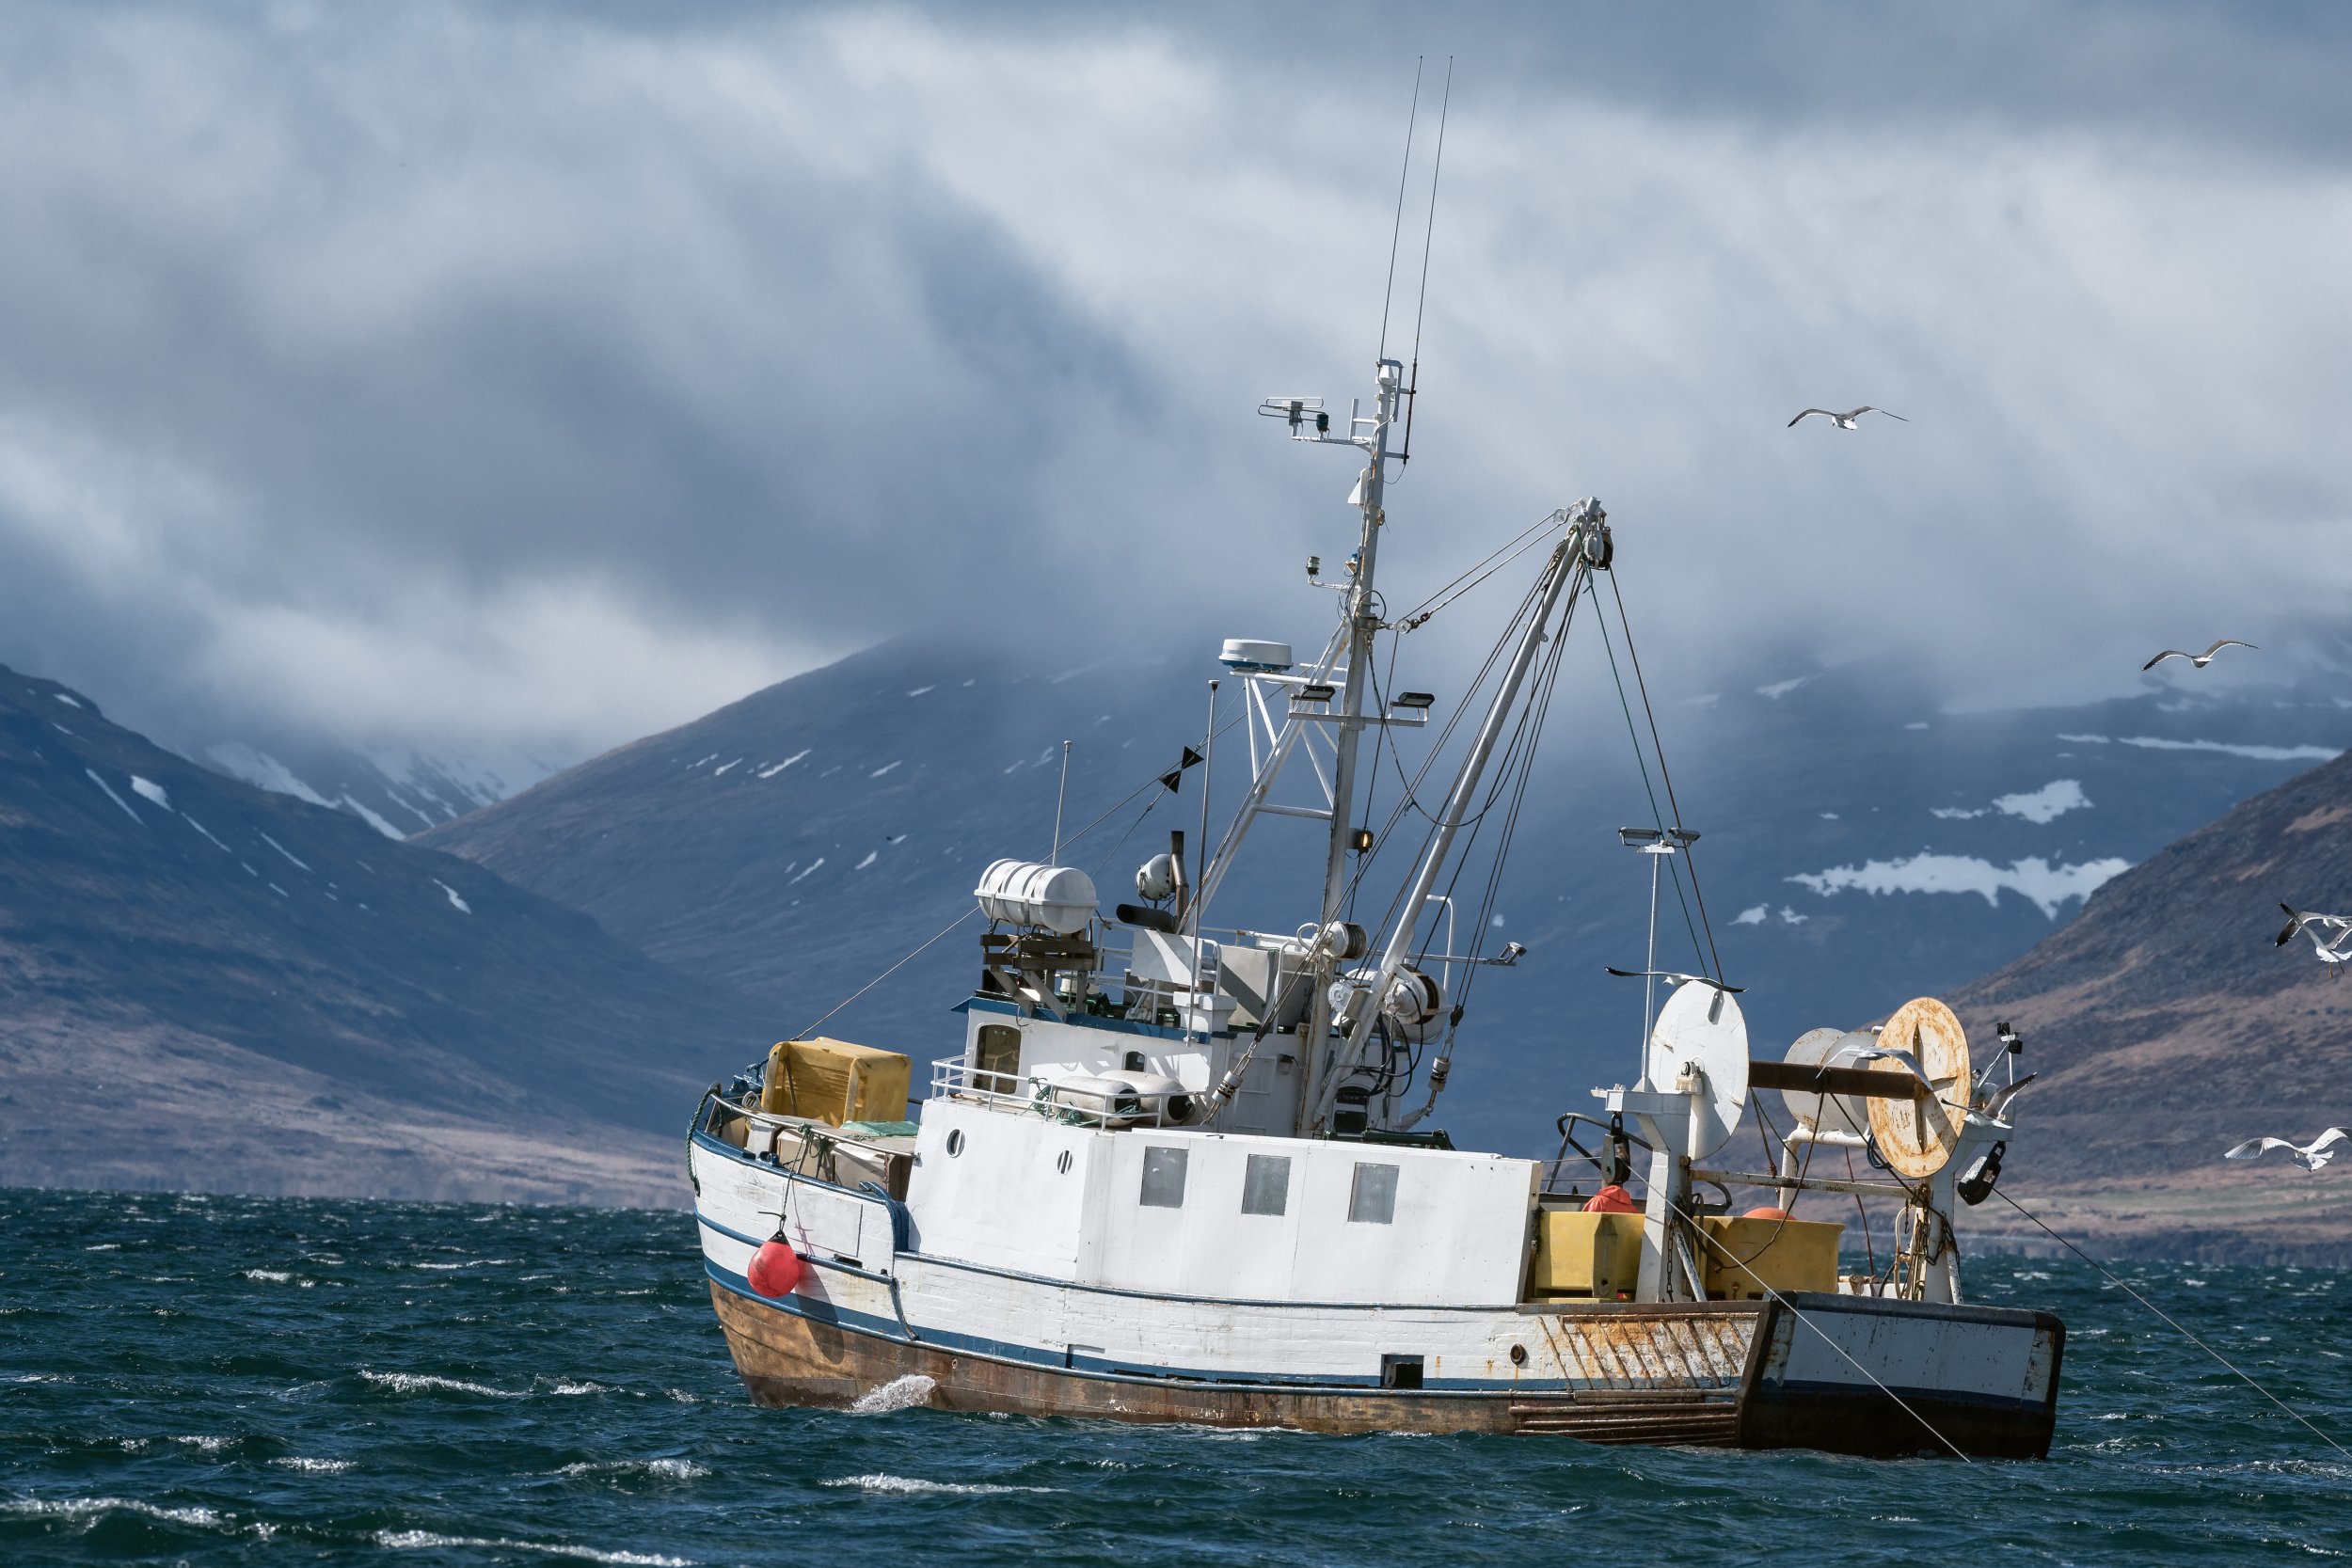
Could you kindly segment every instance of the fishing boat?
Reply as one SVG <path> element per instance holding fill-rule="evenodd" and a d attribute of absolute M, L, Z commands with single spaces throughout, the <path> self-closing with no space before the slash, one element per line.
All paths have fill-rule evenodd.
<path fill-rule="evenodd" d="M 2052 1435 L 2065 1332 L 2054 1315 L 1966 1302 L 1954 1214 L 1997 1181 L 2019 1080 L 2014 1035 L 1980 1068 L 1949 1008 L 1921 997 L 1872 1028 L 1821 1028 L 1759 1059 L 1720 964 L 1667 973 L 1657 962 L 1658 888 L 1689 876 L 1693 834 L 1671 806 L 1622 838 L 1651 860 L 1648 955 L 1639 1060 L 1559 1118 L 1560 1148 L 1549 1159 L 1461 1149 L 1427 1121 L 1446 1086 L 1474 983 L 1524 950 L 1488 951 L 1490 909 L 1569 634 L 1613 599 L 1614 544 L 1603 506 L 1589 497 L 1550 515 L 1517 546 L 1540 565 L 1459 700 L 1382 686 L 1393 658 L 1375 653 L 1516 559 L 1502 551 L 1406 615 L 1391 614 L 1375 581 L 1412 390 L 1400 361 L 1380 357 L 1370 413 L 1297 396 L 1262 404 L 1299 444 L 1344 448 L 1357 459 L 1355 551 L 1328 579 L 1311 560 L 1308 590 L 1334 594 L 1337 622 L 1318 653 L 1249 638 L 1224 641 L 1218 680 L 1238 689 L 1249 783 L 1229 822 L 1186 848 L 1181 832 L 1136 872 L 1136 901 L 1104 906 L 1090 874 L 1058 861 L 997 860 L 977 878 L 978 982 L 920 1072 L 910 1053 L 815 1036 L 786 1041 L 700 1101 L 688 1150 L 709 1296 L 749 1395 L 760 1404 L 847 1406 L 879 1398 L 953 1410 L 1332 1432 L 1550 1433 L 1605 1442 L 2040 1458 Z M 1277 930 L 1216 927 L 1206 920 L 1231 870 L 1282 818 L 1321 833 L 1323 873 Z M 1894 1247 L 1856 1260 L 1838 1223 L 1796 1209 L 1891 1205 Z M 1422 761 L 1382 826 L 1368 824 L 1369 768 L 1412 739 Z M 1215 767 L 1216 687 L 1209 731 L 1158 786 Z M 1771 1127 L 1748 1170 L 1728 1150 L 1740 1126 Z M 1473 854 L 1484 856 L 1486 894 L 1463 891 Z"/>

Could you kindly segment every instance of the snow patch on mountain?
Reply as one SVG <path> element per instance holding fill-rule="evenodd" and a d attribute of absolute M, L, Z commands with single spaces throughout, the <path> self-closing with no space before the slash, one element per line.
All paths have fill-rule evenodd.
<path fill-rule="evenodd" d="M 1818 873 L 1791 875 L 1788 879 L 1826 897 L 1850 889 L 1881 895 L 1901 893 L 1978 894 L 1997 909 L 2002 891 L 2015 892 L 2028 899 L 2049 919 L 2055 920 L 2061 904 L 2086 898 L 2106 881 L 2129 868 L 2129 861 L 2110 857 L 2074 864 L 2053 863 L 2040 857 L 2026 857 L 2002 867 L 1983 859 L 1925 851 L 1906 859 L 1832 867 Z"/>
<path fill-rule="evenodd" d="M 132 789 L 143 798 L 167 811 L 171 809 L 166 789 L 155 782 L 135 775 L 130 780 Z"/>
<path fill-rule="evenodd" d="M 333 804 L 275 758 L 240 742 L 222 742 L 207 749 L 207 756 L 232 776 L 262 789 L 292 796 L 324 807 Z"/>
<path fill-rule="evenodd" d="M 344 794 L 341 802 L 385 836 L 397 840 L 405 837 L 404 833 L 387 819 L 349 794 Z M 394 794 L 393 799 L 405 806 L 409 804 Z M 431 819 L 426 817 L 427 826 L 431 826 Z M 407 806 L 414 813 L 418 808 Z M 425 814 L 417 812 L 421 817 Z"/>
<path fill-rule="evenodd" d="M 451 904 L 461 912 L 471 913 L 470 905 L 453 888 L 435 878 L 435 884 L 440 887 L 447 896 Z"/>
<path fill-rule="evenodd" d="M 106 782 L 95 769 L 86 768 L 86 773 L 111 800 L 135 821 L 144 825 L 143 819 Z"/>

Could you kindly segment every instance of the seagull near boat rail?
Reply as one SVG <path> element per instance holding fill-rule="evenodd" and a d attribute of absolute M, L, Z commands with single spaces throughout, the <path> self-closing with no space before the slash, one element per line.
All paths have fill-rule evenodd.
<path fill-rule="evenodd" d="M 1889 411 L 1871 405 L 1863 405 L 1847 412 L 1840 413 L 1820 408 L 1806 408 L 1788 422 L 1791 429 L 1804 418 L 1817 415 L 1829 419 L 1837 428 L 1849 431 L 1856 430 L 1858 418 L 1865 413 L 1877 412 L 1903 422 L 1909 422 L 1905 417 L 1894 415 Z"/>
<path fill-rule="evenodd" d="M 2352 918 L 2296 911 L 2282 903 L 2280 907 L 2289 917 L 2288 923 L 2276 939 L 2274 946 L 2285 946 L 2298 932 L 2312 937 L 2318 958 L 2326 964 L 2337 966 L 2352 960 Z M 2333 933 L 2323 940 L 2321 927 Z M 2337 973 L 2331 966 L 2330 978 Z"/>
<path fill-rule="evenodd" d="M 2224 639 L 2216 641 L 2201 654 L 2193 654 L 2184 650 L 2165 649 L 2143 664 L 2143 673 L 2153 669 L 2155 665 L 2169 657 L 2181 657 L 2188 659 L 2194 667 L 2201 670 L 2210 663 L 2223 647 L 2239 646 L 2253 650 L 2257 645 L 2237 640 Z"/>
<path fill-rule="evenodd" d="M 2254 1159 L 2275 1148 L 2288 1150 L 2292 1159 L 2306 1169 L 2316 1171 L 2334 1158 L 2337 1151 L 2334 1146 L 2352 1136 L 2352 1132 L 2343 1127 L 2329 1127 L 2308 1145 L 2298 1146 L 2288 1140 L 2271 1136 L 2249 1139 L 2225 1150 L 2224 1159 Z"/>

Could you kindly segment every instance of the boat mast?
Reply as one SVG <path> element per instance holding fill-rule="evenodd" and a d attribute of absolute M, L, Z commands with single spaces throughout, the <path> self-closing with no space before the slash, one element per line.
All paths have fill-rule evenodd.
<path fill-rule="evenodd" d="M 1403 385 L 1403 364 L 1384 357 L 1376 361 L 1375 414 L 1368 420 L 1352 413 L 1346 441 L 1363 450 L 1369 457 L 1351 497 L 1360 510 L 1360 537 L 1341 607 L 1346 631 L 1344 677 L 1340 695 L 1342 708 L 1331 737 L 1336 754 L 1327 862 L 1319 926 L 1326 928 L 1342 918 L 1349 885 L 1349 855 L 1359 839 L 1353 802 L 1365 694 L 1370 686 L 1374 639 L 1381 625 L 1374 585 L 1380 530 L 1384 525 L 1385 466 L 1390 456 L 1389 438 L 1398 415 Z M 1318 985 L 1311 1000 L 1306 1060 L 1295 1131 L 1305 1132 L 1329 1069 L 1331 1013 L 1327 987 Z M 1330 439 L 1319 430 L 1315 438 Z"/>

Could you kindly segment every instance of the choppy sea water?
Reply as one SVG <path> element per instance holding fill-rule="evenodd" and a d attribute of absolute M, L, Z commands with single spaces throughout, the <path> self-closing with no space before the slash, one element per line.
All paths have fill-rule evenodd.
<path fill-rule="evenodd" d="M 1339 1438 L 947 1415 L 875 1401 L 871 1414 L 755 1410 L 745 1402 L 707 1305 L 690 1218 L 673 1213 L 0 1191 L 0 1562 L 430 1564 L 921 1562 L 1413 1563 L 1843 1561 L 1896 1551 L 1910 1561 L 2295 1563 L 2352 1555 L 2352 1467 L 2081 1265 L 1979 1259 L 1968 1279 L 1976 1300 L 2053 1307 L 2070 1325 L 2058 1442 L 2048 1463 L 1865 1462 L 1810 1454 L 1607 1449 L 1558 1438 Z M 2343 1273 L 2127 1265 L 2123 1276 L 2352 1449 L 2352 1279 Z"/>

